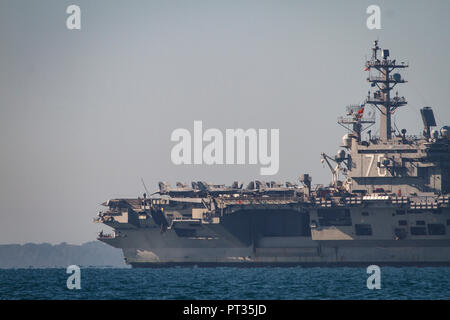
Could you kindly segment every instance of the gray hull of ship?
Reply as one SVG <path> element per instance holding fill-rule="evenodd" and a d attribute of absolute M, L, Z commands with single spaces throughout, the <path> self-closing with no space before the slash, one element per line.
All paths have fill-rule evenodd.
<path fill-rule="evenodd" d="M 161 267 L 178 265 L 218 266 L 222 265 L 243 266 L 241 267 L 269 265 L 288 266 L 294 265 L 313 266 L 327 265 L 332 266 L 344 266 L 377 264 L 382 265 L 450 265 L 450 239 L 373 240 L 313 240 L 309 236 L 293 237 L 260 237 L 256 243 L 248 245 L 242 243 L 219 226 L 213 226 L 217 231 L 217 238 L 196 239 L 180 238 L 173 229 L 163 233 L 157 228 L 152 228 L 129 230 L 122 232 L 120 237 L 104 241 L 114 246 L 122 249 L 126 262 L 134 267 Z"/>

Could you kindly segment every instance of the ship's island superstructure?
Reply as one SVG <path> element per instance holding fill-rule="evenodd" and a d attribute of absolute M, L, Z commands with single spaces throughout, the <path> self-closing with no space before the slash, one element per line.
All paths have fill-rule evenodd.
<path fill-rule="evenodd" d="M 231 186 L 209 184 L 201 181 L 192 182 L 191 186 L 180 183 L 174 188 L 160 181 L 158 194 L 134 199 L 113 199 L 104 203 L 108 210 L 100 212 L 95 220 L 113 228 L 113 234 L 100 233 L 98 239 L 123 251 L 126 262 L 134 267 L 149 267 L 190 264 L 210 266 L 223 265 L 333 265 L 374 264 L 450 265 L 450 148 L 449 125 L 435 130 L 436 123 L 432 109 L 427 106 L 421 109 L 424 130 L 420 137 L 406 135 L 406 130 L 393 129 L 391 116 L 397 109 L 407 104 L 406 99 L 390 92 L 398 85 L 406 82 L 397 71 L 409 66 L 389 58 L 389 50 L 381 50 L 376 40 L 372 49 L 372 58 L 364 65 L 369 74 L 368 81 L 372 88 L 363 104 L 348 106 L 346 116 L 339 118 L 338 123 L 349 129 L 336 156 L 322 155 L 322 161 L 329 166 L 333 177 L 330 186 L 313 186 L 309 174 L 303 174 L 299 179 L 300 184 L 253 181 L 246 186 L 237 181 Z M 366 110 L 379 111 L 379 137 L 372 136 L 368 129 L 375 123 L 375 113 Z M 364 131 L 367 139 L 361 138 Z"/>

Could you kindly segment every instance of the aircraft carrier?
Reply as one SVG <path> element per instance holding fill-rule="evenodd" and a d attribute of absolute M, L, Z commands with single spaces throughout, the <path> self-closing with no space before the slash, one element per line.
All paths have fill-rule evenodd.
<path fill-rule="evenodd" d="M 368 95 L 362 104 L 347 106 L 345 116 L 338 118 L 338 123 L 347 129 L 337 154 L 332 156 L 322 153 L 322 161 L 331 171 L 332 181 L 329 186 L 313 185 L 310 174 L 302 174 L 296 183 L 288 182 L 284 183 L 253 181 L 245 185 L 236 181 L 230 186 L 209 184 L 200 180 L 189 185 L 179 183 L 173 188 L 161 181 L 157 193 L 133 199 L 113 199 L 104 203 L 106 210 L 99 212 L 94 221 L 113 228 L 113 234 L 99 233 L 98 239 L 112 246 L 123 250 L 125 261 L 133 267 L 157 267 L 177 265 L 215 266 L 220 265 L 247 266 L 270 265 L 389 265 L 450 265 L 450 149 L 449 126 L 438 127 L 431 107 L 420 108 L 424 130 L 419 136 L 408 135 L 405 129 L 399 130 L 391 119 L 396 111 L 407 104 L 406 98 L 392 92 L 395 87 L 406 82 L 399 71 L 409 66 L 390 58 L 389 50 L 380 48 L 375 40 L 370 58 L 364 66 L 370 88 Z M 375 125 L 376 113 L 379 114 L 379 136 L 372 135 L 370 128 Z"/>

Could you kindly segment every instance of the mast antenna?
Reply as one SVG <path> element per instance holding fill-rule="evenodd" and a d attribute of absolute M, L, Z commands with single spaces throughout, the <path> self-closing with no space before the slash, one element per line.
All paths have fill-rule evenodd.
<path fill-rule="evenodd" d="M 150 194 L 146 186 L 143 178 L 141 176 L 141 181 L 143 185 L 144 189 L 145 190 L 147 195 L 151 195 Z"/>
<path fill-rule="evenodd" d="M 401 69 L 409 67 L 407 63 L 397 63 L 395 59 L 393 60 L 389 59 L 389 49 L 381 49 L 378 45 L 378 40 L 375 40 L 372 49 L 372 56 L 371 60 L 367 61 L 365 70 L 370 71 L 374 69 L 378 71 L 378 75 L 374 76 L 370 73 L 367 80 L 375 90 L 373 93 L 369 91 L 366 101 L 367 104 L 374 105 L 380 112 L 380 137 L 382 141 L 387 141 L 391 139 L 393 131 L 392 126 L 391 116 L 395 111 L 398 108 L 407 104 L 406 99 L 397 95 L 391 98 L 391 90 L 398 84 L 408 82 L 398 73 L 390 74 L 396 69 Z M 381 51 L 381 56 L 377 56 L 379 51 Z"/>

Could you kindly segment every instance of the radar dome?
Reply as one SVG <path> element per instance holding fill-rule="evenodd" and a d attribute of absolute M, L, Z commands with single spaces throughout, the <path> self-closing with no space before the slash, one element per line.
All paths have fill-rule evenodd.
<path fill-rule="evenodd" d="M 432 130 L 431 132 L 431 136 L 435 139 L 437 139 L 439 136 L 439 132 L 436 130 Z"/>
<path fill-rule="evenodd" d="M 351 138 L 350 134 L 345 134 L 342 139 L 343 147 L 348 148 L 352 147 L 351 146 Z"/>
<path fill-rule="evenodd" d="M 336 160 L 338 160 L 339 161 L 344 159 L 346 154 L 345 151 L 346 150 L 340 149 L 337 152 L 336 156 Z"/>

